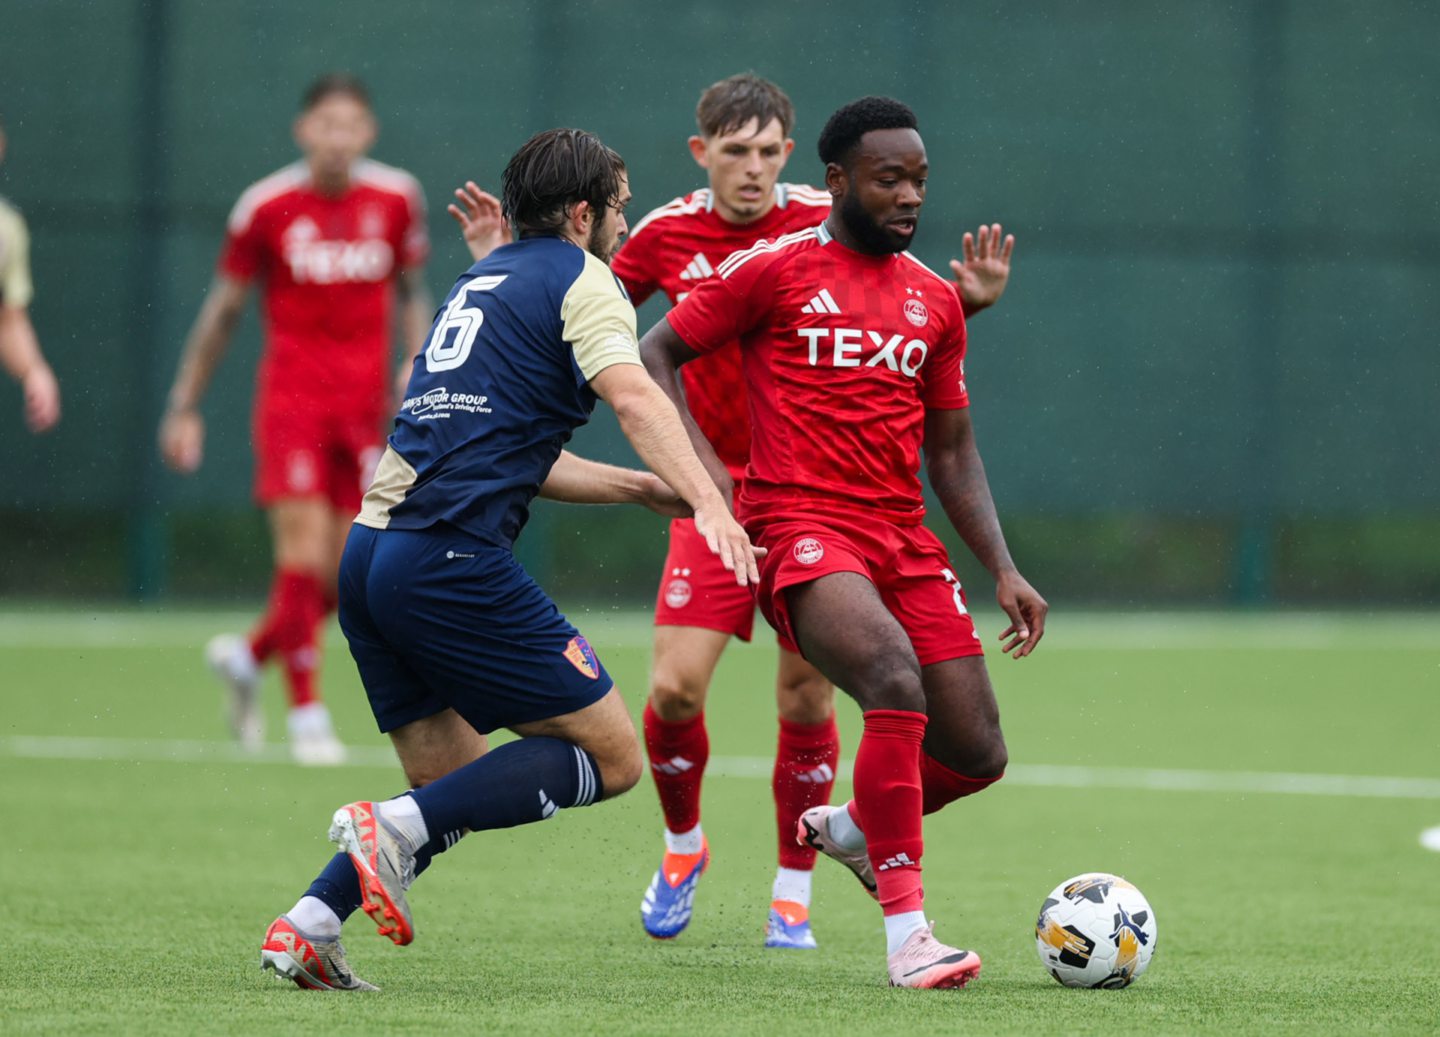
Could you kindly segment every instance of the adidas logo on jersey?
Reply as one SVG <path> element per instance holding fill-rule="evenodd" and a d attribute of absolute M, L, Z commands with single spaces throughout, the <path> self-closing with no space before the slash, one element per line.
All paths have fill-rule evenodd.
<path fill-rule="evenodd" d="M 841 310 L 827 289 L 823 289 L 811 299 L 809 303 L 801 308 L 802 313 L 818 313 L 839 314 Z"/>
<path fill-rule="evenodd" d="M 681 280 L 701 280 L 714 274 L 714 269 L 703 254 L 697 253 L 679 276 Z"/>
<path fill-rule="evenodd" d="M 877 870 L 881 871 L 910 866 L 918 866 L 906 853 L 902 852 L 887 859 Z"/>
<path fill-rule="evenodd" d="M 652 762 L 652 768 L 661 773 L 673 776 L 682 774 L 694 767 L 694 763 L 680 756 L 678 756 L 666 761 Z"/>

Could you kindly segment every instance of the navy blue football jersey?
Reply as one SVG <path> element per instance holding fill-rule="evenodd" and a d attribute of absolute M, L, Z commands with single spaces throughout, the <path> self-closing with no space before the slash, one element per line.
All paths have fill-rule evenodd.
<path fill-rule="evenodd" d="M 529 505 L 573 430 L 588 421 L 598 398 L 588 384 L 602 369 L 618 363 L 640 364 L 633 307 L 608 266 L 587 251 L 560 237 L 532 237 L 500 247 L 461 276 L 437 314 L 424 350 L 417 357 L 395 427 L 356 521 L 376 529 L 421 529 L 446 522 L 490 543 L 509 548 L 527 521 Z"/>

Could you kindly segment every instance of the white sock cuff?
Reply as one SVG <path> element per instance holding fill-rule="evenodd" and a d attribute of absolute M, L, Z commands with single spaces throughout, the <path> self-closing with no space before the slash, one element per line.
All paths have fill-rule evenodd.
<path fill-rule="evenodd" d="M 692 854 L 701 852 L 704 845 L 704 837 L 701 825 L 697 824 L 693 829 L 683 833 L 674 833 L 666 828 L 665 834 L 666 852 L 678 854 Z"/>

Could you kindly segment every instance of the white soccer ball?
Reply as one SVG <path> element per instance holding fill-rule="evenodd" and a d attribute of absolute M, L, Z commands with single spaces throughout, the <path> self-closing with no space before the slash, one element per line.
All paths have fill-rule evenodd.
<path fill-rule="evenodd" d="M 1036 924 L 1037 949 L 1043 964 L 1059 983 L 1069 987 L 1119 989 L 1127 986 L 1147 970 L 1158 938 L 1154 912 L 1144 896 L 1132 883 L 1109 873 L 1085 873 L 1061 883 L 1047 897 L 1041 907 Z"/>

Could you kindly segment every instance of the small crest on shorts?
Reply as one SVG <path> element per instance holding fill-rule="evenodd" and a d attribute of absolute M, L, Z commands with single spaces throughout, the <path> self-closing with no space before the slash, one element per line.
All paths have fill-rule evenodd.
<path fill-rule="evenodd" d="M 675 609 L 682 609 L 691 601 L 693 594 L 692 586 L 689 581 L 683 578 L 674 578 L 667 584 L 665 592 L 665 601 L 668 607 Z"/>
<path fill-rule="evenodd" d="M 578 634 L 570 639 L 563 653 L 564 657 L 581 673 L 592 680 L 597 679 L 599 675 L 599 664 L 595 654 L 584 637 Z"/>
<path fill-rule="evenodd" d="M 812 537 L 805 537 L 795 543 L 792 550 L 793 557 L 800 563 L 806 565 L 813 565 L 819 562 L 824 556 L 824 547 L 820 541 Z"/>

